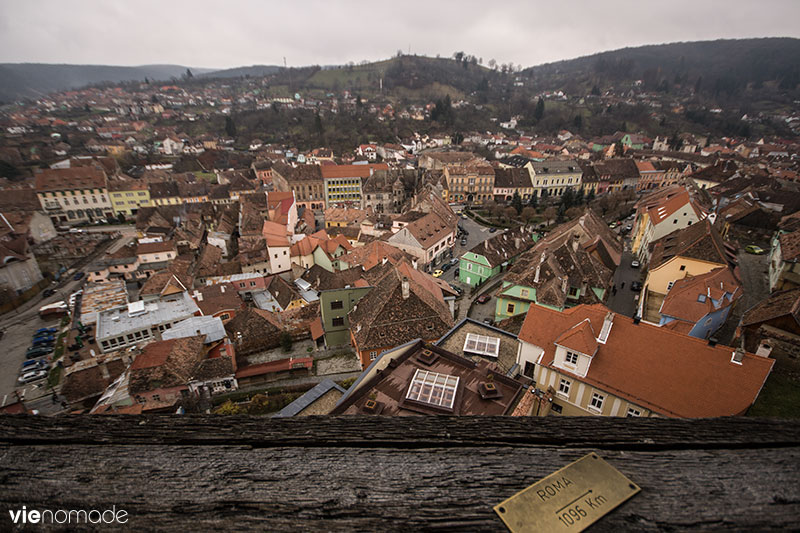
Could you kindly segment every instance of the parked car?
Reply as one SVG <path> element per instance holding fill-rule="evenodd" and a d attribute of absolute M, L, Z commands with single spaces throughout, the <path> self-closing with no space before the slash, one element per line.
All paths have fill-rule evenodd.
<path fill-rule="evenodd" d="M 765 252 L 761 247 L 754 245 L 749 245 L 745 247 L 745 249 L 746 253 L 751 254 L 757 255 L 761 255 L 765 253 Z"/>
<path fill-rule="evenodd" d="M 467 219 L 468 217 L 465 213 L 461 213 L 461 215 L 460 215 L 462 219 Z"/>
<path fill-rule="evenodd" d="M 32 346 L 36 347 L 37 346 L 49 345 L 53 345 L 56 339 L 52 336 L 46 336 L 44 337 L 40 337 L 36 338 L 36 337 L 32 339 Z"/>
<path fill-rule="evenodd" d="M 73 280 L 77 281 L 83 278 L 85 274 L 84 272 L 80 271 L 78 272 L 76 272 L 73 277 Z"/>
<path fill-rule="evenodd" d="M 36 369 L 46 369 L 49 364 L 45 359 L 30 359 L 23 362 L 22 367 L 23 372 L 25 372 Z"/>
<path fill-rule="evenodd" d="M 462 238 L 460 242 L 461 246 L 466 246 L 467 244 L 467 240 L 466 238 Z"/>
<path fill-rule="evenodd" d="M 483 323 L 484 323 L 488 325 L 493 325 L 493 321 L 492 319 L 487 317 L 483 319 Z"/>
<path fill-rule="evenodd" d="M 58 329 L 54 327 L 49 327 L 51 328 L 41 328 L 34 332 L 34 335 L 47 334 L 55 334 L 58 330 Z"/>
<path fill-rule="evenodd" d="M 34 359 L 49 354 L 53 351 L 53 347 L 43 346 L 37 347 L 31 347 L 27 349 L 26 354 L 26 359 Z"/>
<path fill-rule="evenodd" d="M 442 265 L 441 270 L 444 272 L 448 271 L 452 266 L 450 263 L 446 263 Z"/>
<path fill-rule="evenodd" d="M 488 294 L 484 294 L 480 296 L 479 296 L 476 302 L 480 304 L 483 304 L 489 301 L 491 297 L 492 296 L 486 295 Z"/>
<path fill-rule="evenodd" d="M 55 290 L 53 289 L 47 288 L 49 289 L 45 289 L 42 294 L 43 296 L 43 298 L 47 298 L 55 294 Z"/>
<path fill-rule="evenodd" d="M 460 259 L 458 258 L 453 258 L 450 260 L 450 264 L 453 265 L 454 265 L 458 264 Z"/>
<path fill-rule="evenodd" d="M 634 268 L 639 268 L 640 266 L 640 264 L 638 260 L 633 260 L 631 263 L 631 267 Z"/>
<path fill-rule="evenodd" d="M 459 277 L 460 270 L 457 266 L 454 270 L 454 277 L 457 278 Z"/>
<path fill-rule="evenodd" d="M 632 291 L 636 291 L 637 292 L 642 290 L 642 283 L 637 281 L 635 281 L 631 283 L 631 287 L 630 287 Z"/>
<path fill-rule="evenodd" d="M 630 232 L 632 230 L 632 226 L 631 224 L 627 224 L 624 228 L 624 229 L 626 232 Z"/>
<path fill-rule="evenodd" d="M 611 222 L 613 223 L 609 224 L 609 228 L 612 229 L 616 228 L 617 224 L 616 222 Z"/>
<path fill-rule="evenodd" d="M 450 287 L 460 295 L 463 294 L 463 290 L 461 287 L 454 285 L 451 284 Z"/>
<path fill-rule="evenodd" d="M 433 272 L 432 276 L 436 278 L 440 277 L 442 276 L 444 272 L 440 269 L 437 269 Z"/>
<path fill-rule="evenodd" d="M 489 229 L 489 233 L 495 233 L 497 230 L 497 228 L 493 227 Z"/>
<path fill-rule="evenodd" d="M 33 370 L 23 374 L 18 381 L 21 383 L 25 384 L 45 378 L 49 373 L 45 370 Z"/>

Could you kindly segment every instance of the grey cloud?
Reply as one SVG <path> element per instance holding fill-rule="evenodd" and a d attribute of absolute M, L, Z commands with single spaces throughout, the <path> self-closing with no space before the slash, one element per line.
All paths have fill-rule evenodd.
<path fill-rule="evenodd" d="M 284 56 L 291 65 L 332 64 L 387 58 L 400 49 L 420 54 L 449 56 L 458 49 L 483 58 L 529 66 L 629 46 L 691 40 L 775 36 L 800 37 L 800 2 L 789 0 L 706 2 L 698 0 L 675 0 L 660 3 L 611 0 L 605 2 L 525 1 L 494 2 L 467 0 L 449 2 L 409 0 L 405 2 L 335 1 L 277 2 L 230 0 L 225 2 L 202 0 L 72 1 L 30 0 L 0 2 L 0 61 L 135 65 L 158 63 L 176 63 L 199 67 L 229 67 L 254 64 L 281 64 Z"/>

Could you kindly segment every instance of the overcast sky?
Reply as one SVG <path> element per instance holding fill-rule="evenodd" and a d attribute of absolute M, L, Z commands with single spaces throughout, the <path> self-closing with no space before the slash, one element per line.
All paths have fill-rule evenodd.
<path fill-rule="evenodd" d="M 530 66 L 628 46 L 709 39 L 778 36 L 800 37 L 800 0 L 730 0 L 725 2 L 696 0 L 638 1 L 617 0 L 585 1 L 556 0 L 540 1 L 395 1 L 389 2 L 324 0 L 320 1 L 174 0 L 79 0 L 1 0 L 0 5 L 0 62 L 34 62 L 126 65 L 165 64 L 223 68 L 257 64 L 282 64 L 284 56 L 290 66 L 339 64 L 388 58 L 400 50 L 417 54 L 451 56 L 457 49 L 484 59 Z"/>

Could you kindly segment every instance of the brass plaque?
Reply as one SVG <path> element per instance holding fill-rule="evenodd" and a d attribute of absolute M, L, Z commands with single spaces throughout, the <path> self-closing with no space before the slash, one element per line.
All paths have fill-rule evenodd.
<path fill-rule="evenodd" d="M 512 532 L 558 531 L 573 532 L 582 531 L 642 489 L 593 452 L 582 458 L 553 473 L 494 507 L 495 511 Z"/>

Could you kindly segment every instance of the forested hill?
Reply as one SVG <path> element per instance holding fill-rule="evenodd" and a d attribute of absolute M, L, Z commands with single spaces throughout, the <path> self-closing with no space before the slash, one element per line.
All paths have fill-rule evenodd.
<path fill-rule="evenodd" d="M 52 92 L 78 88 L 93 84 L 105 82 L 117 83 L 125 81 L 164 80 L 179 78 L 186 73 L 188 67 L 177 65 L 150 65 L 129 67 L 125 66 L 91 65 L 24 63 L 1 63 L 0 68 L 0 102 L 6 102 L 20 98 L 38 98 Z M 206 69 L 192 67 L 193 74 L 199 74 L 210 70 Z"/>
<path fill-rule="evenodd" d="M 786 38 L 763 38 L 758 39 L 724 40 L 676 43 L 628 48 L 538 66 L 524 70 L 523 74 L 531 79 L 534 86 L 543 90 L 561 89 L 570 94 L 579 94 L 596 86 L 601 90 L 631 84 L 640 79 L 645 90 L 666 92 L 687 87 L 704 94 L 726 97 L 740 94 L 748 90 L 758 90 L 765 87 L 788 91 L 795 90 L 800 82 L 800 39 Z"/>

